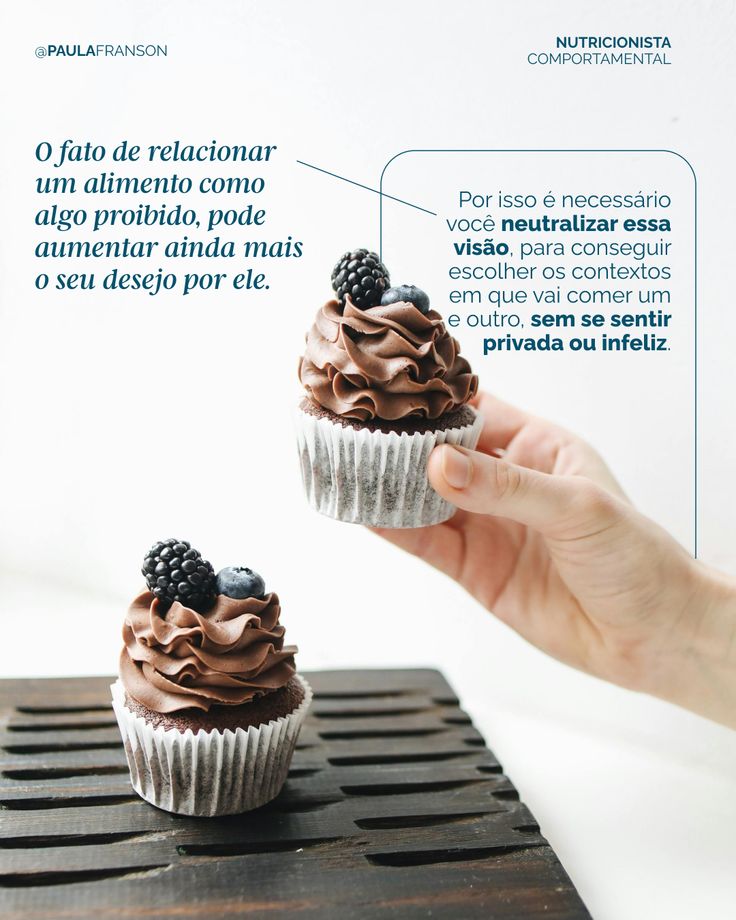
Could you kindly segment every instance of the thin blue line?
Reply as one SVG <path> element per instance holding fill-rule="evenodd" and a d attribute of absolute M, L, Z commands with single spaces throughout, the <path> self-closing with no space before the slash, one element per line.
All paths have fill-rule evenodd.
<path fill-rule="evenodd" d="M 694 180 L 694 443 L 694 470 L 695 482 L 694 486 L 695 498 L 694 533 L 694 555 L 697 560 L 699 535 L 698 518 L 699 446 L 698 435 L 699 431 L 698 390 L 698 259 L 698 213 L 697 176 L 692 168 Z"/>
<path fill-rule="evenodd" d="M 389 195 L 358 182 L 339 175 L 324 169 L 297 159 L 297 163 L 305 166 L 358 187 L 395 201 L 424 212 L 433 216 L 437 216 L 437 213 L 402 199 Z"/>
<path fill-rule="evenodd" d="M 698 455 L 699 413 L 698 408 L 698 228 L 697 224 L 698 214 L 697 176 L 693 167 L 688 159 L 676 151 L 665 148 L 418 148 L 401 151 L 389 159 L 384 166 L 380 176 L 379 189 L 379 256 L 383 261 L 383 182 L 386 171 L 392 162 L 402 156 L 413 153 L 535 153 L 543 152 L 562 153 L 584 152 L 589 153 L 666 153 L 677 157 L 684 161 L 692 173 L 694 181 L 694 367 L 694 415 L 693 419 L 694 447 L 694 557 L 698 559 L 698 544 L 699 538 L 698 517 L 699 492 L 698 483 L 699 476 Z"/>

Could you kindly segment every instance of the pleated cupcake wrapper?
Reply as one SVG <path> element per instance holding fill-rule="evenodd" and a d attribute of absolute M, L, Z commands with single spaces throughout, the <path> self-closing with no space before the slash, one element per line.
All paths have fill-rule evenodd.
<path fill-rule="evenodd" d="M 303 482 L 308 500 L 317 511 L 340 521 L 392 528 L 422 527 L 448 520 L 456 511 L 455 507 L 443 499 L 430 485 L 427 478 L 427 466 L 432 449 L 440 443 L 456 444 L 472 449 L 477 445 L 483 420 L 477 412 L 473 423 L 459 428 L 414 434 L 376 431 L 345 426 L 325 418 L 318 418 L 298 408 L 295 419 Z"/>
<path fill-rule="evenodd" d="M 125 691 L 120 679 L 112 685 L 112 703 L 121 732 L 133 787 L 142 798 L 165 811 L 194 816 L 213 816 L 239 813 L 257 808 L 276 797 L 285 783 L 299 732 L 312 698 L 311 687 L 301 676 L 297 676 L 305 691 L 304 699 L 297 709 L 285 716 L 256 727 L 194 732 L 153 726 L 125 706 Z"/>

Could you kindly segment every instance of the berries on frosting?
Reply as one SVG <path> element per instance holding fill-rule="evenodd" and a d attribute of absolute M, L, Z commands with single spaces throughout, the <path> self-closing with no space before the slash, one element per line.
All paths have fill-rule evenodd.
<path fill-rule="evenodd" d="M 230 598 L 237 599 L 246 599 L 251 597 L 262 598 L 265 593 L 265 583 L 263 577 L 246 567 L 225 567 L 217 574 L 216 581 L 217 592 Z"/>
<path fill-rule="evenodd" d="M 375 252 L 362 248 L 345 253 L 334 267 L 332 275 L 332 286 L 336 293 L 338 300 L 343 307 L 348 294 L 353 304 L 361 310 L 380 304 L 383 293 L 389 288 L 390 281 L 388 271 Z"/>
<path fill-rule="evenodd" d="M 430 303 L 428 295 L 423 291 L 414 285 L 402 285 L 390 288 L 382 295 L 380 303 L 384 306 L 399 302 L 410 302 L 424 314 L 428 314 L 430 307 Z"/>
<path fill-rule="evenodd" d="M 213 603 L 215 592 L 215 577 L 213 568 L 189 542 L 171 538 L 154 544 L 144 559 L 142 571 L 149 589 L 157 599 L 167 606 L 176 601 L 202 613 Z"/>

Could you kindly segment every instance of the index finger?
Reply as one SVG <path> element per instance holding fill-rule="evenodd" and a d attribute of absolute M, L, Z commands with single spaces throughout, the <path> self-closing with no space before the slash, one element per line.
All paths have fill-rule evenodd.
<path fill-rule="evenodd" d="M 512 440 L 531 418 L 529 414 L 518 408 L 509 404 L 486 392 L 480 391 L 472 401 L 475 406 L 483 417 L 484 422 L 477 449 L 483 452 L 490 453 L 495 449 L 506 449 Z"/>

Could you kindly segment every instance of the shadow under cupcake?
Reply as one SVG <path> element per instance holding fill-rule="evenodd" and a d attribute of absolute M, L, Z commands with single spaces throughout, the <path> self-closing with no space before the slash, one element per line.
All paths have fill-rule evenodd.
<path fill-rule="evenodd" d="M 234 814 L 257 808 L 277 796 L 286 780 L 295 745 L 313 694 L 308 684 L 295 670 L 296 646 L 285 646 L 278 595 L 266 591 L 263 579 L 247 567 L 225 568 L 215 577 L 212 567 L 187 541 L 171 540 L 156 543 L 144 560 L 143 571 L 148 586 L 130 605 L 124 624 L 119 678 L 112 687 L 113 705 L 121 732 L 133 787 L 146 801 L 169 812 L 200 816 Z"/>
<path fill-rule="evenodd" d="M 316 510 L 340 521 L 395 528 L 428 526 L 448 520 L 457 509 L 432 490 L 427 478 L 428 459 L 435 446 L 444 442 L 474 449 L 483 423 L 469 402 L 477 392 L 478 381 L 438 312 L 431 309 L 427 295 L 411 284 L 390 288 L 388 272 L 376 254 L 363 249 L 346 253 L 333 270 L 332 283 L 337 296 L 322 307 L 306 337 L 306 351 L 299 364 L 299 377 L 306 391 L 295 416 L 303 482 L 309 502 Z"/>

